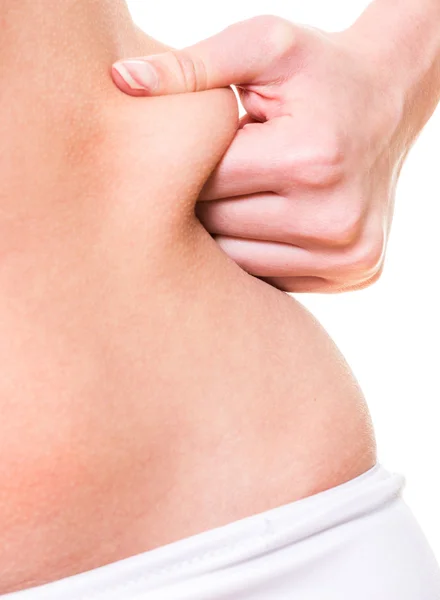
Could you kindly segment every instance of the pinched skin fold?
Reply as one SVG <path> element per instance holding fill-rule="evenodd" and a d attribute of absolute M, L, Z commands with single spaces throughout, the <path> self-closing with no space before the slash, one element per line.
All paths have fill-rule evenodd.
<path fill-rule="evenodd" d="M 108 69 L 115 58 L 159 52 L 164 46 L 128 26 L 116 46 L 103 53 L 103 38 L 71 63 L 61 33 L 50 44 L 60 43 L 55 74 L 33 69 L 25 62 L 20 72 L 12 68 L 10 51 L 0 46 L 0 69 L 10 82 L 0 97 L 0 173 L 3 181 L 0 196 L 0 534 L 0 593 L 22 589 L 86 571 L 337 485 L 369 469 L 375 462 L 374 440 L 364 398 L 345 361 L 315 319 L 295 300 L 244 273 L 224 255 L 193 214 L 198 194 L 233 138 L 237 125 L 237 105 L 231 89 L 163 98 L 129 99 L 112 85 Z M 95 55 L 95 76 L 90 80 L 86 66 Z M 35 51 L 43 62 L 45 34 Z M 76 37 L 68 42 L 79 48 L 85 41 Z"/>

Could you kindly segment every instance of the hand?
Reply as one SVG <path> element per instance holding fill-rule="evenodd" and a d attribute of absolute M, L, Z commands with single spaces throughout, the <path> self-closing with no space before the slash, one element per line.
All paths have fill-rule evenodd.
<path fill-rule="evenodd" d="M 224 251 L 245 270 L 279 288 L 291 292 L 331 292 L 358 289 L 373 283 L 381 275 L 392 217 L 395 186 L 406 149 L 402 147 L 399 130 L 402 126 L 401 103 L 397 93 L 393 94 L 379 76 L 380 66 L 359 50 L 347 32 L 329 34 L 310 28 L 297 26 L 278 17 L 264 16 L 236 24 L 211 38 L 184 50 L 117 63 L 113 71 L 115 83 L 125 92 L 134 95 L 156 95 L 198 91 L 236 84 L 247 115 L 243 118 L 234 141 L 203 190 L 197 209 L 198 217 Z"/>

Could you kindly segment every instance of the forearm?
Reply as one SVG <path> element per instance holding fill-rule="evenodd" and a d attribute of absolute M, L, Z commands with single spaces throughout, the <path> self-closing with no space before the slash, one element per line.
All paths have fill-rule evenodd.
<path fill-rule="evenodd" d="M 385 91 L 400 95 L 409 143 L 415 138 L 432 114 L 440 99 L 440 0 L 375 0 L 351 28 L 349 34 L 355 45 L 369 57 L 376 76 L 383 84 Z"/>

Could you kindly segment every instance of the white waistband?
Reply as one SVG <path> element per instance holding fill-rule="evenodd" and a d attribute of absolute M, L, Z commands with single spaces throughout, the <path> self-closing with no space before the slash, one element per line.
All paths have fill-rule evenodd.
<path fill-rule="evenodd" d="M 252 561 L 263 555 L 317 536 L 324 531 L 333 529 L 344 523 L 355 521 L 378 510 L 400 496 L 405 481 L 401 475 L 389 472 L 379 465 L 349 482 L 315 495 L 179 541 L 98 569 L 36 588 L 1 596 L 5 600 L 125 600 L 136 598 L 157 598 L 153 591 L 160 591 L 161 587 L 186 581 L 242 563 Z"/>

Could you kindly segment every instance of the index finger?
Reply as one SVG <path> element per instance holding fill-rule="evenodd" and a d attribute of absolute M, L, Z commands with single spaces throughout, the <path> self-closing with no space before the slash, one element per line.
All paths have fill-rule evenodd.
<path fill-rule="evenodd" d="M 282 193 L 291 182 L 292 174 L 288 168 L 291 151 L 291 141 L 286 133 L 287 121 L 288 117 L 278 117 L 264 123 L 250 123 L 239 129 L 229 148 L 203 189 L 200 196 L 199 201 L 210 201 L 264 192 Z"/>

